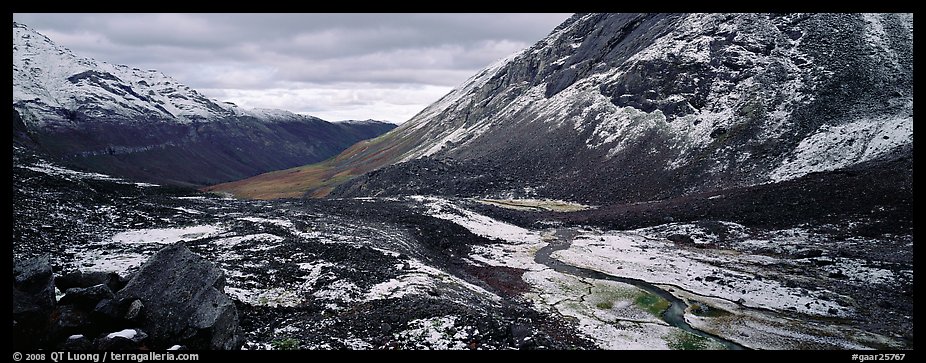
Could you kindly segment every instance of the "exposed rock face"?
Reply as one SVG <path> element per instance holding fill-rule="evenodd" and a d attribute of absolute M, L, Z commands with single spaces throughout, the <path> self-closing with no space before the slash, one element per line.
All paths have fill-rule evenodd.
<path fill-rule="evenodd" d="M 40 257 L 19 262 L 14 266 L 13 273 L 12 309 L 13 315 L 13 346 L 27 348 L 33 348 L 38 347 L 46 341 L 46 337 L 50 315 L 55 307 L 55 292 L 54 279 L 52 267 L 47 257 Z"/>
<path fill-rule="evenodd" d="M 912 14 L 576 14 L 535 45 L 484 70 L 386 136 L 349 149 L 314 173 L 328 176 L 314 187 L 305 187 L 309 195 L 320 195 L 340 183 L 331 193 L 336 196 L 361 196 L 422 194 L 511 197 L 548 197 L 605 204 L 663 199 L 692 193 L 786 180 L 817 171 L 833 170 L 871 160 L 891 160 L 912 155 Z"/>
<path fill-rule="evenodd" d="M 594 14 L 574 16 L 541 42 L 465 85 L 463 94 L 452 93 L 394 132 L 396 136 L 422 139 L 396 161 L 407 161 L 380 169 L 334 190 L 336 195 L 429 194 L 544 196 L 604 203 L 661 199 L 690 193 L 791 179 L 814 171 L 831 170 L 870 160 L 909 156 L 912 143 L 912 16 L 901 14 Z"/>
<path fill-rule="evenodd" d="M 332 123 L 313 117 L 277 110 L 244 110 L 235 105 L 212 100 L 172 78 L 154 70 L 142 70 L 79 57 L 26 26 L 13 22 L 13 80 L 14 138 L 27 139 L 53 155 L 87 169 L 151 182 L 199 186 L 243 178 L 265 172 L 323 160 L 338 153 L 358 141 L 377 136 L 396 126 L 388 123 L 372 121 Z"/>
<path fill-rule="evenodd" d="M 237 349 L 242 343 L 238 325 L 238 315 L 234 303 L 223 291 L 225 279 L 223 271 L 201 257 L 192 253 L 185 245 L 178 243 L 162 249 L 145 263 L 134 278 L 118 294 L 119 298 L 132 299 L 137 298 L 143 303 L 145 312 L 141 322 L 142 329 L 149 334 L 154 347 L 166 348 L 176 344 L 182 344 L 193 349 Z"/>

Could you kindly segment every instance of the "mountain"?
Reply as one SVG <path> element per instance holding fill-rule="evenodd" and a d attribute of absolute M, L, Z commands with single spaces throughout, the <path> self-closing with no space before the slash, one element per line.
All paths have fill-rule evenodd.
<path fill-rule="evenodd" d="M 604 204 L 664 199 L 692 193 L 777 182 L 866 162 L 879 162 L 912 157 L 913 52 L 912 14 L 576 14 L 535 45 L 486 68 L 392 132 L 356 145 L 326 162 L 215 187 L 243 195 L 264 189 L 283 194 L 306 193 L 311 196 L 363 196 L 417 194 L 510 197 L 547 197 Z M 297 179 L 297 171 L 311 176 Z"/>
<path fill-rule="evenodd" d="M 39 146 L 52 155 L 74 165 L 100 172 L 152 182 L 198 186 L 239 179 L 265 172 L 323 160 L 336 154 L 358 141 L 377 136 L 396 126 L 385 122 L 335 123 L 279 110 L 244 110 L 233 104 L 214 101 L 158 71 L 137 69 L 79 57 L 27 26 L 13 22 L 13 87 L 14 137 Z"/>

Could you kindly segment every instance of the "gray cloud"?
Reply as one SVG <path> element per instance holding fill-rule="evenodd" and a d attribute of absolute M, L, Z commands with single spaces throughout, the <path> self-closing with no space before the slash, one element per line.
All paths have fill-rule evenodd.
<path fill-rule="evenodd" d="M 311 104 L 316 115 L 344 115 L 335 99 L 339 94 L 375 98 L 361 102 L 367 105 L 355 118 L 390 118 L 394 121 L 403 121 L 431 102 L 488 64 L 542 39 L 570 14 L 14 14 L 14 20 L 28 25 L 81 55 L 108 62 L 161 71 L 215 98 L 233 96 L 247 106 L 287 108 L 299 112 L 306 109 L 302 104 Z M 399 105 L 376 90 L 408 93 L 417 102 Z M 330 100 L 328 109 L 322 102 L 304 97 L 318 97 Z M 332 92 L 312 92 L 309 87 L 320 87 Z M 273 99 L 289 99 L 293 104 L 280 104 Z M 275 97 L 259 96 L 262 89 Z M 384 111 L 381 115 L 374 114 L 378 108 Z M 407 110 L 396 114 L 398 107 Z"/>

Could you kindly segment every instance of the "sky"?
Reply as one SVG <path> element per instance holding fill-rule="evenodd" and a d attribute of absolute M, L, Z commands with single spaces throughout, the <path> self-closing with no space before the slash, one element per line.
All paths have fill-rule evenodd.
<path fill-rule="evenodd" d="M 533 14 L 30 14 L 17 13 L 13 21 L 24 23 L 80 56 L 143 69 L 156 69 L 214 99 L 233 102 L 245 108 L 275 108 L 320 117 L 329 121 L 373 119 L 402 123 L 486 66 L 542 39 L 572 14 L 547 13 Z"/>

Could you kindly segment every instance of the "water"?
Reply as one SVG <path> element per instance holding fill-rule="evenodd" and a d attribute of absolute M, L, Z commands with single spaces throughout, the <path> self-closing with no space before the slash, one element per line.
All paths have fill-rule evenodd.
<path fill-rule="evenodd" d="M 542 264 L 558 272 L 580 277 L 607 280 L 633 285 L 645 291 L 658 296 L 668 301 L 671 305 L 660 317 L 669 324 L 685 331 L 721 343 L 729 350 L 741 350 L 748 349 L 741 345 L 710 333 L 698 330 L 685 321 L 684 312 L 688 306 L 684 301 L 665 290 L 643 280 L 616 276 L 594 270 L 573 266 L 550 257 L 553 252 L 570 248 L 572 240 L 579 234 L 576 230 L 562 228 L 556 230 L 555 235 L 556 239 L 539 250 L 535 255 L 535 262 Z"/>

